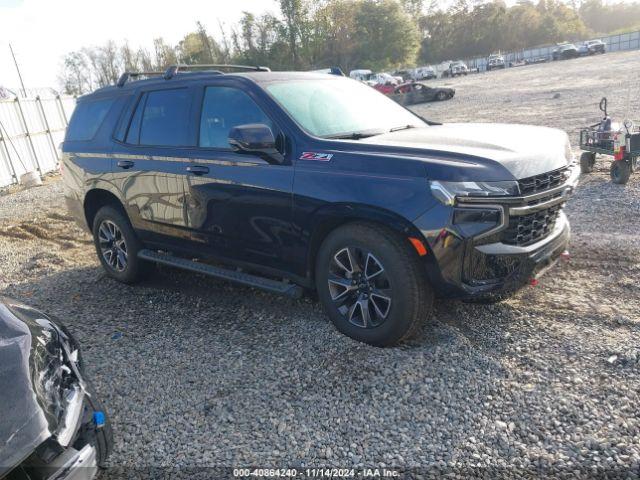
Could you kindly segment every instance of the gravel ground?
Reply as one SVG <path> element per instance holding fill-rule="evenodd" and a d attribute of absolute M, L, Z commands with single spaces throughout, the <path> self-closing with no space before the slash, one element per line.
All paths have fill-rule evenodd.
<path fill-rule="evenodd" d="M 131 288 L 107 279 L 98 265 L 89 237 L 73 225 L 64 210 L 59 179 L 52 178 L 43 187 L 0 195 L 0 291 L 62 317 L 83 345 L 87 368 L 113 420 L 116 443 L 105 478 L 130 475 L 130 471 L 178 474 L 184 468 L 234 466 L 284 467 L 321 466 L 350 467 L 394 466 L 414 477 L 443 473 L 483 477 L 638 478 L 640 473 L 640 290 L 637 283 L 640 273 L 640 180 L 636 174 L 627 186 L 612 185 L 608 178 L 608 163 L 600 161 L 594 173 L 584 178 L 567 209 L 573 226 L 572 259 L 508 301 L 491 307 L 439 301 L 422 337 L 400 348 L 380 349 L 359 344 L 336 332 L 318 304 L 308 299 L 296 301 L 164 268 L 152 281 Z M 575 135 L 580 125 L 597 122 L 599 97 L 608 94 L 613 115 L 623 117 L 628 88 L 620 85 L 623 72 L 634 78 L 635 112 L 640 115 L 637 93 L 640 74 L 640 51 L 474 75 L 448 82 L 458 89 L 453 101 L 416 107 L 421 114 L 445 121 L 475 120 L 530 123 L 564 128 Z"/>

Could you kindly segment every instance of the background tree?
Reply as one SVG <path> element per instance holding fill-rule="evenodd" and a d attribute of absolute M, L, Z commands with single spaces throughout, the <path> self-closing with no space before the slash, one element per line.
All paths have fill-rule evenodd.
<path fill-rule="evenodd" d="M 403 10 L 398 2 L 394 0 L 363 0 L 355 16 L 355 37 L 358 41 L 356 48 L 356 59 L 364 65 L 377 70 L 382 70 L 415 63 L 419 43 L 419 38 L 417 26 L 409 15 Z"/>
<path fill-rule="evenodd" d="M 86 47 L 65 56 L 61 66 L 60 83 L 67 93 L 78 94 L 115 82 L 123 70 L 161 71 L 171 64 L 237 63 L 268 66 L 275 70 L 306 70 L 339 66 L 346 72 L 356 68 L 366 68 L 381 71 L 397 68 L 489 54 L 496 51 L 516 51 L 526 48 L 563 41 L 574 41 L 622 29 L 640 28 L 640 3 L 621 3 L 607 4 L 600 0 L 583 0 L 578 7 L 569 0 L 518 0 L 515 5 L 507 6 L 504 0 L 453 0 L 444 10 L 438 0 L 283 0 L 279 0 L 279 14 L 244 11 L 237 24 L 228 27 L 218 23 L 218 40 L 208 33 L 203 22 L 196 22 L 194 30 L 186 33 L 176 45 L 171 45 L 161 38 L 154 39 L 152 50 L 134 49 L 126 42 L 120 44 L 110 41 L 100 46 Z"/>
<path fill-rule="evenodd" d="M 282 28 L 284 36 L 286 40 L 291 58 L 291 66 L 296 70 L 300 64 L 299 54 L 300 34 L 303 30 L 307 21 L 308 5 L 305 0 L 280 0 L 280 8 L 283 19 Z"/>

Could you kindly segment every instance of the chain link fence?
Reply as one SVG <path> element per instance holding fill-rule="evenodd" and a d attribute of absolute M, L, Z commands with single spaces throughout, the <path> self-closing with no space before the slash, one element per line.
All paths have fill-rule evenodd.
<path fill-rule="evenodd" d="M 16 183 L 24 173 L 35 171 L 41 175 L 56 170 L 58 166 L 58 145 L 62 142 L 69 118 L 75 107 L 75 97 L 66 96 L 44 97 L 37 96 L 33 97 L 0 100 L 0 188 Z"/>
<path fill-rule="evenodd" d="M 597 37 L 606 44 L 606 51 L 611 52 L 640 49 L 640 31 Z M 503 55 L 507 64 L 524 61 L 534 61 L 537 59 L 544 59 L 551 60 L 553 51 L 557 46 L 553 44 L 511 52 L 505 52 Z M 486 70 L 487 56 L 470 58 L 466 62 L 470 68 L 476 68 L 480 71 Z M 577 45 L 583 42 L 576 42 Z"/>

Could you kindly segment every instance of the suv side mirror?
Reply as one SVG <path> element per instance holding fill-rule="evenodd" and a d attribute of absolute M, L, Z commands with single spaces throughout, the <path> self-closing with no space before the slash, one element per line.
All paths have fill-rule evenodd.
<path fill-rule="evenodd" d="M 278 151 L 274 134 L 268 126 L 264 124 L 246 124 L 234 127 L 230 130 L 228 138 L 229 143 L 234 150 L 239 153 L 256 154 L 266 158 L 268 160 L 274 160 L 281 164 L 283 159 L 282 154 Z"/>

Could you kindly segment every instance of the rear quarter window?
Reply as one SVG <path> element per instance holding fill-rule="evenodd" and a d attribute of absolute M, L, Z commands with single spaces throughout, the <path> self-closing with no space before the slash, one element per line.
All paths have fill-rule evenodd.
<path fill-rule="evenodd" d="M 189 137 L 191 93 L 188 89 L 170 89 L 166 90 L 147 92 L 145 101 L 139 105 L 137 110 L 144 109 L 140 117 L 137 118 L 138 110 L 132 121 L 129 134 L 132 135 L 132 130 L 137 129 L 137 122 L 141 123 L 139 127 L 138 143 L 142 145 L 177 146 L 187 146 L 193 143 Z"/>
<path fill-rule="evenodd" d="M 67 130 L 66 141 L 87 141 L 93 139 L 114 102 L 114 99 L 106 99 L 102 100 L 82 102 L 77 105 L 72 116 Z"/>

